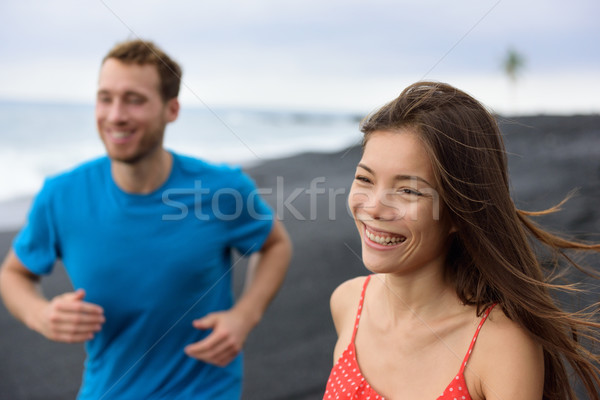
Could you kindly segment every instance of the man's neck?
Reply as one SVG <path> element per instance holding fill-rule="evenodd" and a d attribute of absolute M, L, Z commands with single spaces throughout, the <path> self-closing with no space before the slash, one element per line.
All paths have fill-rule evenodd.
<path fill-rule="evenodd" d="M 171 172 L 173 161 L 173 155 L 161 147 L 153 153 L 133 163 L 127 163 L 111 160 L 111 170 L 113 179 L 119 188 L 128 193 L 135 194 L 148 194 L 158 189 L 168 178 Z"/>

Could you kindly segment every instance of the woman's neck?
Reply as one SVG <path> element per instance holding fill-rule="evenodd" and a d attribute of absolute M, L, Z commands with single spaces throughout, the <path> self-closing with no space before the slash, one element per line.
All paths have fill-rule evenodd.
<path fill-rule="evenodd" d="M 383 308 L 393 324 L 414 320 L 431 320 L 447 313 L 449 308 L 460 303 L 453 288 L 444 278 L 442 274 L 436 273 L 425 273 L 420 275 L 400 276 L 389 274 L 376 275 L 374 279 L 379 279 L 381 283 L 382 303 Z"/>

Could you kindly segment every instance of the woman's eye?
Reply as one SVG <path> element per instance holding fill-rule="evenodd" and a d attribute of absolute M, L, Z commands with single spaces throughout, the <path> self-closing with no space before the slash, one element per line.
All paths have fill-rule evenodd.
<path fill-rule="evenodd" d="M 355 181 L 356 180 L 366 183 L 370 183 L 371 182 L 370 179 L 364 176 L 361 176 L 359 175 L 355 177 Z"/>
<path fill-rule="evenodd" d="M 400 191 L 401 193 L 406 194 L 418 196 L 422 196 L 422 193 L 416 190 L 408 188 L 404 188 L 400 189 Z"/>

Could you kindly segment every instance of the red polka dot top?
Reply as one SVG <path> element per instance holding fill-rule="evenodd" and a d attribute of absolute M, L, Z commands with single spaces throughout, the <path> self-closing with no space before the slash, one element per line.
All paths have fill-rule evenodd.
<path fill-rule="evenodd" d="M 354 342 L 360 319 L 366 288 L 372 276 L 368 276 L 363 286 L 351 342 L 333 367 L 328 380 L 326 389 L 323 400 L 347 399 L 352 400 L 360 399 L 367 400 L 385 400 L 383 396 L 379 395 L 369 384 L 362 375 L 357 361 Z M 437 400 L 472 400 L 467 388 L 463 373 L 481 328 L 486 320 L 494 305 L 487 309 L 482 318 L 471 342 L 469 348 L 458 373 Z"/>

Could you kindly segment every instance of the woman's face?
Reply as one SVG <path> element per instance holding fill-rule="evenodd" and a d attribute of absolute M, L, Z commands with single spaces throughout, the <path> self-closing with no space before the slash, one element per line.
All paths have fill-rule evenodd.
<path fill-rule="evenodd" d="M 409 129 L 397 131 L 376 131 L 370 134 L 362 158 L 359 162 L 349 196 L 349 205 L 362 240 L 362 255 L 365 266 L 372 272 L 402 274 L 428 270 L 442 272 L 446 258 L 448 237 L 453 230 L 443 213 L 442 204 L 434 185 L 434 176 L 432 163 L 422 142 L 417 135 Z"/>

